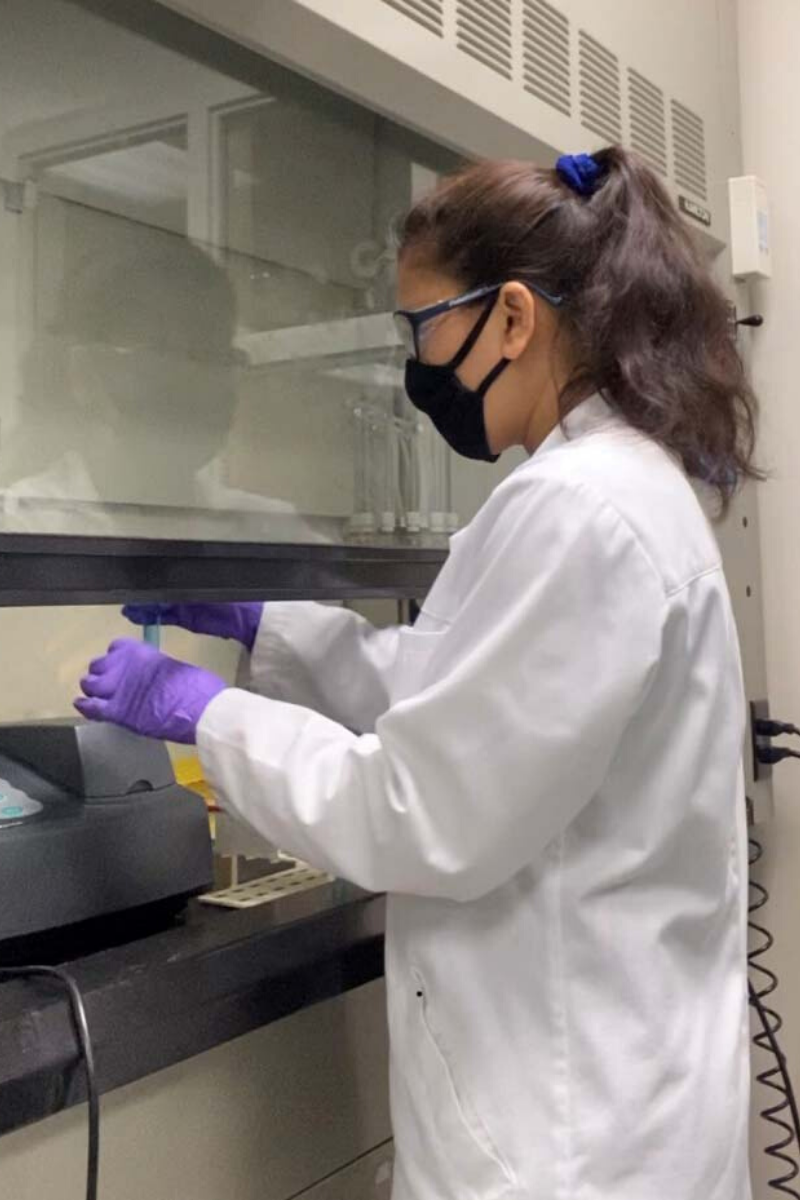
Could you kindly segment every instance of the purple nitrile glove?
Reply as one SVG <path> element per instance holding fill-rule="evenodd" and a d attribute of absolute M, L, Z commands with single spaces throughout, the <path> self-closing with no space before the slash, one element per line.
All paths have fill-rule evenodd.
<path fill-rule="evenodd" d="M 148 644 L 130 639 L 116 639 L 110 646 L 106 655 L 93 661 L 80 685 L 85 696 L 75 700 L 75 708 L 87 719 L 114 723 L 145 736 L 187 744 L 195 744 L 197 724 L 210 701 L 228 686 L 222 679 L 211 672 L 179 661 L 161 653 Z"/>
<path fill-rule="evenodd" d="M 244 602 L 240 603 L 194 603 L 126 605 L 121 612 L 135 625 L 171 625 L 180 627 L 191 632 L 236 640 L 251 651 L 255 641 L 263 611 L 263 602 Z"/>

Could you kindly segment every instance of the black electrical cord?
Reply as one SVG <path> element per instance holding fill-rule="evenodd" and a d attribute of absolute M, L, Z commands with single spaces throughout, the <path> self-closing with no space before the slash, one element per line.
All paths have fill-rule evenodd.
<path fill-rule="evenodd" d="M 760 1019 L 762 1030 L 753 1037 L 754 1044 L 761 1050 L 772 1054 L 776 1064 L 758 1073 L 756 1079 L 759 1084 L 777 1093 L 778 1100 L 760 1111 L 762 1119 L 779 1131 L 778 1139 L 765 1148 L 765 1154 L 780 1163 L 784 1173 L 770 1180 L 769 1187 L 785 1196 L 800 1200 L 800 1192 L 793 1185 L 800 1175 L 800 1163 L 789 1151 L 794 1143 L 795 1153 L 800 1146 L 800 1117 L 785 1057 L 776 1038 L 782 1027 L 782 1018 L 764 1002 L 778 987 L 778 976 L 759 960 L 772 948 L 774 939 L 768 930 L 753 920 L 753 915 L 768 902 L 769 894 L 762 884 L 752 879 L 752 869 L 764 853 L 760 843 L 751 837 L 749 841 L 750 895 L 748 929 L 761 940 L 748 954 L 749 969 L 763 980 L 761 988 L 749 981 L 749 998 Z"/>
<path fill-rule="evenodd" d="M 759 763 L 767 765 L 774 765 L 783 761 L 789 758 L 800 758 L 800 752 L 783 747 L 778 747 L 770 745 L 757 745 L 757 757 Z"/>
<path fill-rule="evenodd" d="M 70 974 L 61 968 L 39 965 L 4 968 L 0 968 L 0 980 L 41 977 L 56 980 L 66 989 L 77 1041 L 85 1069 L 88 1104 L 88 1143 L 86 1200 L 97 1200 L 99 1153 L 99 1099 L 93 1050 L 82 996 L 76 983 Z"/>
<path fill-rule="evenodd" d="M 756 735 L 764 737 L 771 738 L 787 735 L 800 735 L 800 728 L 791 723 L 769 718 L 756 718 L 754 724 L 754 728 Z"/>

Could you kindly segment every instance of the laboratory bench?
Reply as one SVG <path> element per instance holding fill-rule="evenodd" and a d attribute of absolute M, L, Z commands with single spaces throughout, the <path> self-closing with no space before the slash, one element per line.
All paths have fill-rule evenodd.
<path fill-rule="evenodd" d="M 384 900 L 339 880 L 248 910 L 219 909 L 192 900 L 183 914 L 159 931 L 72 958 L 61 964 L 73 975 L 83 995 L 95 1051 L 99 1087 L 103 1094 L 190 1058 L 324 1000 L 337 997 L 383 976 Z M 85 1100 L 84 1078 L 65 994 L 48 981 L 27 979 L 0 984 L 0 1135 L 49 1116 Z"/>

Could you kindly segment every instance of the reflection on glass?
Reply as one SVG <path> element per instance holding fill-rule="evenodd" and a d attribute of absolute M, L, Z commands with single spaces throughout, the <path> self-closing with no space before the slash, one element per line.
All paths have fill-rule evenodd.
<path fill-rule="evenodd" d="M 235 414 L 242 355 L 234 346 L 236 324 L 233 292 L 227 275 L 202 249 L 168 234 L 137 228 L 136 244 L 127 246 L 116 259 L 106 255 L 87 261 L 65 281 L 52 325 L 32 343 L 24 364 L 22 416 L 0 452 L 0 477 L 6 514 L 21 527 L 39 511 L 50 532 L 73 531 L 78 522 L 82 533 L 115 533 L 115 519 L 128 529 L 137 528 L 136 509 L 142 506 L 267 514 L 282 534 L 304 540 L 317 536 L 289 503 L 242 491 L 225 484 L 222 458 Z M 175 529 L 184 532 L 178 513 Z"/>
<path fill-rule="evenodd" d="M 20 202 L 0 209 L 0 346 L 8 351 L 0 376 L 0 530 L 303 542 L 353 540 L 381 544 L 438 539 L 453 527 L 449 453 L 404 399 L 401 352 L 392 325 L 395 223 L 419 189 L 456 162 L 451 154 L 324 90 L 265 62 L 261 80 L 236 69 L 236 53 L 210 34 L 202 64 L 170 49 L 150 27 L 146 37 L 67 0 L 7 0 L 0 69 L 12 99 L 0 112 L 0 174 Z M 210 67 L 217 46 L 226 70 Z"/>
<path fill-rule="evenodd" d="M 184 234 L 187 228 L 188 181 L 188 142 L 186 125 L 182 122 L 141 133 L 118 134 L 36 157 L 36 179 L 48 193 L 140 222 Z"/>

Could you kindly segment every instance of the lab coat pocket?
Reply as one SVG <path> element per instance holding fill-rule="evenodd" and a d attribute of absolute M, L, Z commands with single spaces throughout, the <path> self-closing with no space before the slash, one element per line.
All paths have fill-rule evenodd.
<path fill-rule="evenodd" d="M 397 657 L 391 681 L 391 703 L 395 704 L 416 694 L 430 681 L 428 668 L 435 652 L 440 646 L 445 631 L 427 631 L 423 632 L 411 627 L 400 628 Z"/>
<path fill-rule="evenodd" d="M 445 1051 L 432 1017 L 429 994 L 422 976 L 415 969 L 412 973 L 415 995 L 414 1017 L 409 1033 L 407 1068 L 411 1075 L 406 1081 L 412 1093 L 416 1092 L 421 1116 L 425 1114 L 435 1136 L 438 1151 L 447 1162 L 443 1164 L 451 1179 L 469 1181 L 469 1193 L 484 1200 L 499 1200 L 517 1195 L 517 1184 L 514 1174 L 501 1156 L 470 1098 L 457 1069 L 453 1055 Z"/>

